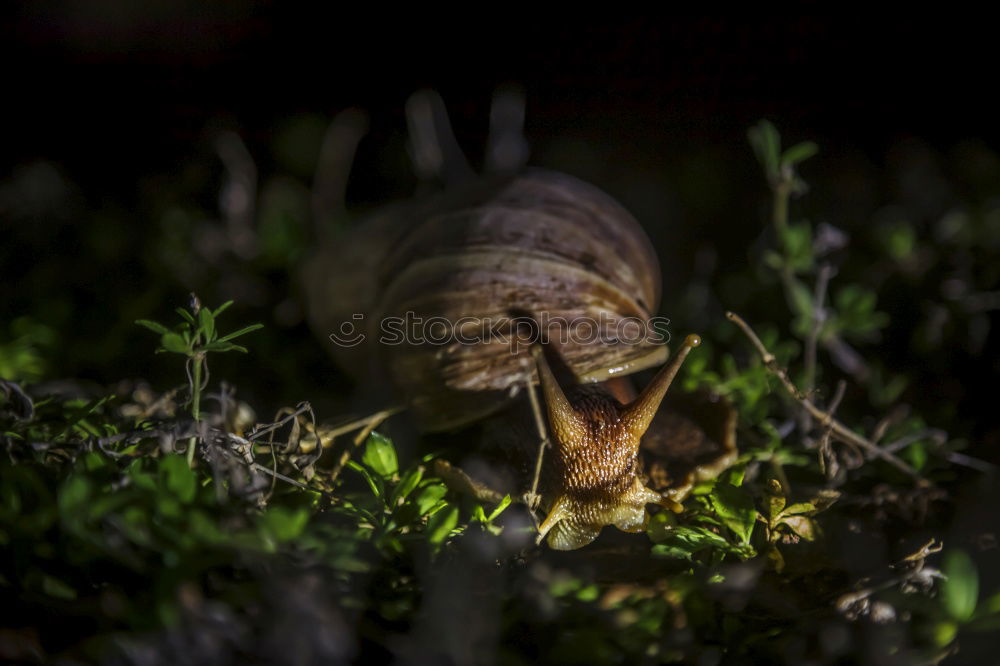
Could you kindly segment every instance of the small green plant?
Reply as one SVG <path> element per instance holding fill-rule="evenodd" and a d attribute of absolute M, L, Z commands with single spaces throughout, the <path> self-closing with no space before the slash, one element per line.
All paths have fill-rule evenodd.
<path fill-rule="evenodd" d="M 460 507 L 447 499 L 448 488 L 440 479 L 425 476 L 425 465 L 434 456 L 428 456 L 404 470 L 400 470 L 394 443 L 389 439 L 373 431 L 366 442 L 360 462 L 348 461 L 348 468 L 356 472 L 364 481 L 371 493 L 349 493 L 338 511 L 355 519 L 361 532 L 371 538 L 382 551 L 398 555 L 403 553 L 407 542 L 425 540 L 433 552 L 437 552 L 449 538 L 464 531 L 466 525 L 460 525 Z M 487 515 L 480 504 L 472 509 L 471 521 L 479 523 L 490 532 L 496 534 L 503 529 L 494 522 L 512 502 L 508 495 Z"/>
<path fill-rule="evenodd" d="M 161 347 L 156 352 L 167 352 L 180 354 L 186 357 L 186 369 L 190 391 L 190 413 L 195 422 L 199 421 L 201 414 L 201 394 L 208 383 L 209 377 L 206 357 L 209 352 L 221 352 L 236 351 L 247 353 L 247 349 L 230 341 L 263 327 L 260 323 L 251 324 L 229 334 L 219 335 L 215 324 L 218 316 L 232 305 L 233 301 L 227 301 L 214 310 L 202 306 L 196 295 L 192 293 L 189 310 L 177 307 L 176 311 L 184 320 L 171 330 L 161 323 L 145 319 L 135 320 L 137 324 L 159 334 Z M 195 437 L 188 444 L 187 457 L 188 464 L 192 466 L 196 443 Z"/>
<path fill-rule="evenodd" d="M 56 334 L 52 328 L 35 321 L 29 317 L 18 317 L 11 322 L 8 328 L 8 335 L 0 339 L 0 379 L 21 382 L 33 382 L 41 379 L 45 373 L 47 364 L 44 354 L 56 344 Z"/>
<path fill-rule="evenodd" d="M 825 255 L 838 248 L 836 243 L 819 243 L 812 225 L 806 220 L 792 221 L 789 210 L 791 198 L 804 194 L 808 188 L 798 172 L 799 165 L 819 151 L 814 142 L 802 142 L 782 151 L 780 134 L 770 122 L 763 120 L 748 131 L 749 140 L 765 172 L 773 197 L 771 221 L 777 247 L 766 251 L 762 258 L 764 264 L 778 273 L 793 320 L 790 328 L 806 345 L 805 387 L 810 390 L 815 379 L 816 366 L 810 348 L 818 343 L 833 349 L 844 350 L 844 338 L 862 341 L 872 340 L 888 323 L 887 314 L 875 310 L 877 295 L 873 290 L 858 284 L 849 284 L 839 287 L 834 295 L 832 307 L 826 304 L 828 285 L 834 272 Z M 810 287 L 806 281 L 814 277 L 814 286 Z"/>

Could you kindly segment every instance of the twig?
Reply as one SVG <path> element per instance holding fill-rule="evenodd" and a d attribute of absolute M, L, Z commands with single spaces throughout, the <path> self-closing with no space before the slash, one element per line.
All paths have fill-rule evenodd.
<path fill-rule="evenodd" d="M 143 409 L 139 414 L 139 419 L 147 419 L 169 403 L 175 399 L 176 395 L 185 387 L 181 386 L 177 386 L 162 394 L 152 403 Z"/>
<path fill-rule="evenodd" d="M 268 434 L 267 444 L 271 455 L 272 463 L 272 468 L 267 471 L 272 472 L 272 482 L 267 494 L 264 498 L 265 503 L 269 501 L 272 496 L 276 486 L 277 474 L 277 468 L 278 462 L 273 438 L 276 430 L 271 430 Z M 281 410 L 275 416 L 276 421 L 280 418 Z M 297 420 L 292 423 L 298 425 Z M 294 436 L 290 435 L 290 441 Z M 258 465 L 255 461 L 253 464 Z M 295 429 L 293 426 L 293 434 Z"/>
<path fill-rule="evenodd" d="M 505 495 L 480 482 L 473 479 L 463 470 L 442 459 L 436 459 L 434 463 L 434 474 L 441 478 L 449 488 L 459 493 L 473 498 L 481 502 L 494 504 L 500 502 Z"/>
<path fill-rule="evenodd" d="M 323 432 L 323 440 L 320 445 L 328 447 L 332 444 L 334 439 L 342 435 L 356 430 L 368 424 L 373 417 L 371 415 L 355 420 Z M 384 411 L 390 412 L 389 417 L 403 411 L 404 406 L 395 406 Z"/>
<path fill-rule="evenodd" d="M 900 585 L 917 585 L 929 587 L 935 579 L 944 578 L 943 574 L 935 568 L 926 566 L 926 559 L 931 555 L 941 552 L 944 544 L 933 538 L 923 546 L 890 567 L 902 573 L 876 584 L 871 584 L 866 580 L 858 582 L 867 586 L 840 595 L 834 602 L 835 608 L 849 619 L 854 619 L 866 613 L 870 607 L 869 598 L 876 593 Z"/>
<path fill-rule="evenodd" d="M 944 454 L 945 459 L 954 464 L 965 466 L 987 474 L 998 472 L 998 466 L 994 464 L 968 455 L 953 451 L 950 451 Z"/>
<path fill-rule="evenodd" d="M 299 415 L 307 411 L 311 411 L 311 405 L 307 400 L 298 404 L 295 410 L 279 421 L 268 425 L 262 428 L 255 430 L 247 436 L 247 439 L 253 441 L 266 434 L 281 427 Z"/>
<path fill-rule="evenodd" d="M 807 395 L 812 393 L 815 383 L 817 349 L 819 336 L 826 319 L 824 308 L 828 284 L 833 273 L 832 267 L 824 262 L 818 273 L 815 289 L 813 307 L 813 324 L 805 342 L 804 355 L 805 384 L 804 391 Z"/>
<path fill-rule="evenodd" d="M 181 439 L 191 437 L 197 434 L 197 427 L 194 421 L 184 421 L 176 424 L 173 428 L 163 429 L 133 430 L 95 439 L 98 447 L 103 450 L 108 445 L 126 440 L 130 444 L 136 441 L 167 436 L 177 439 Z"/>
<path fill-rule="evenodd" d="M 830 442 L 832 433 L 828 424 L 823 430 L 817 448 L 820 467 L 826 478 L 831 480 L 837 476 L 838 468 L 839 464 L 833 456 Z M 827 412 L 832 416 L 836 411 L 845 394 L 846 388 L 846 380 L 840 379 L 837 384 L 833 398 L 827 406 Z M 829 473 L 826 460 L 829 456 L 834 466 Z M 856 447 L 853 452 L 857 453 Z"/>
<path fill-rule="evenodd" d="M 881 441 L 888 429 L 892 426 L 902 422 L 908 416 L 910 409 L 908 405 L 903 404 L 895 407 L 888 412 L 883 418 L 879 420 L 872 432 L 870 439 L 872 442 L 877 443 Z"/>
<path fill-rule="evenodd" d="M 830 355 L 831 360 L 842 370 L 851 376 L 856 382 L 863 383 L 867 381 L 871 372 L 869 366 L 859 353 L 838 335 L 834 334 L 823 342 L 824 347 Z"/>
<path fill-rule="evenodd" d="M 526 383 L 529 400 L 539 437 L 539 444 L 531 488 L 525 499 L 531 515 L 537 526 L 537 520 L 534 512 L 538 504 L 539 497 L 537 492 L 541 474 L 545 449 L 549 447 L 550 443 L 547 430 L 535 388 L 531 380 L 531 376 L 526 367 Z"/>
<path fill-rule="evenodd" d="M 855 433 L 833 417 L 830 412 L 819 409 L 803 394 L 789 377 L 786 370 L 779 365 L 775 357 L 763 344 L 751 327 L 738 315 L 728 311 L 725 316 L 742 330 L 756 349 L 767 369 L 782 382 L 788 392 L 796 400 L 822 425 L 829 428 L 833 437 L 842 442 L 856 446 L 866 451 L 872 456 L 880 458 L 912 478 L 921 486 L 929 486 L 933 485 L 909 465 L 892 454 L 865 438 Z"/>
<path fill-rule="evenodd" d="M 844 397 L 846 390 L 846 381 L 842 379 L 838 380 L 834 395 L 827 407 L 827 411 L 832 414 L 836 411 Z"/>
<path fill-rule="evenodd" d="M 925 439 L 931 440 L 935 445 L 939 446 L 947 441 L 947 434 L 938 429 L 932 428 L 927 428 L 880 446 L 885 451 L 892 453 L 899 451 L 918 441 Z"/>
<path fill-rule="evenodd" d="M 301 482 L 291 478 L 261 464 L 255 462 L 250 465 L 257 471 L 265 473 L 271 476 L 275 479 L 278 479 L 302 489 L 318 492 L 322 492 L 307 485 Z M 273 492 L 273 484 L 269 495 Z"/>
<path fill-rule="evenodd" d="M 274 479 L 280 480 L 295 486 L 301 489 L 321 494 L 332 498 L 334 496 L 324 490 L 312 487 L 304 483 L 276 471 L 272 469 L 255 462 L 246 462 L 237 452 L 230 449 L 223 449 L 226 454 L 243 462 L 256 471 L 269 475 Z"/>
<path fill-rule="evenodd" d="M 840 378 L 837 383 L 833 397 L 825 409 L 831 416 L 835 413 L 843 399 L 846 391 L 846 381 Z M 822 439 L 829 440 L 831 431 L 829 425 L 827 425 L 823 430 Z"/>

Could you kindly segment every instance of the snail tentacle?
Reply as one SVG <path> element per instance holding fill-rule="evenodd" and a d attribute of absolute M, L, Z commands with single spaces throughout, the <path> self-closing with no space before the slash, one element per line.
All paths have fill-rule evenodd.
<path fill-rule="evenodd" d="M 587 426 L 585 418 L 575 410 L 560 386 L 546 360 L 542 346 L 534 346 L 532 350 L 537 366 L 550 424 L 553 431 L 553 436 L 562 447 L 571 447 L 583 444 L 586 438 Z"/>
<path fill-rule="evenodd" d="M 686 337 L 680 349 L 671 362 L 664 366 L 634 401 L 626 407 L 623 416 L 623 425 L 635 439 L 636 447 L 638 447 L 639 439 L 645 433 L 653 419 L 667 391 L 689 352 L 702 342 L 698 335 L 691 334 Z"/>

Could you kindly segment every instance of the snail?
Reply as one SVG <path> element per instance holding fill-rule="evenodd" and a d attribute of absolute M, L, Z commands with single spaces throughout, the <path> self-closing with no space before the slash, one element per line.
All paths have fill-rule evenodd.
<path fill-rule="evenodd" d="M 463 177 L 437 194 L 382 209 L 342 237 L 320 249 L 303 271 L 311 323 L 319 334 L 341 342 L 332 349 L 339 364 L 360 377 L 375 369 L 394 386 L 425 431 L 449 431 L 522 406 L 525 386 L 541 385 L 553 451 L 546 457 L 542 493 L 546 516 L 538 531 L 554 549 L 575 549 L 592 542 L 606 524 L 632 532 L 644 528 L 649 502 L 673 508 L 695 481 L 715 473 L 735 457 L 733 419 L 728 414 L 712 456 L 690 455 L 685 473 L 660 469 L 674 487 L 668 494 L 646 487 L 638 457 L 640 443 L 684 357 L 700 342 L 697 336 L 687 336 L 674 358 L 634 400 L 618 378 L 665 363 L 668 349 L 651 325 L 660 301 L 660 271 L 656 254 L 639 223 L 606 193 L 571 176 L 538 169 L 522 169 L 519 164 L 481 177 Z M 521 428 L 521 447 L 539 441 Z M 551 336 L 545 346 L 534 340 L 540 332 Z M 563 389 L 552 366 L 562 371 Z M 429 98 L 432 112 L 439 101 Z"/>

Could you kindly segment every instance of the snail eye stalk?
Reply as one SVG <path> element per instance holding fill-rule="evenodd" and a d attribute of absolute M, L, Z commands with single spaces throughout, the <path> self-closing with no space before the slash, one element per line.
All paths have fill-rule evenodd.
<path fill-rule="evenodd" d="M 685 339 L 679 351 L 669 363 L 663 367 L 635 400 L 625 407 L 622 417 L 623 426 L 628 434 L 634 437 L 637 445 L 639 440 L 649 427 L 661 403 L 685 359 L 692 349 L 700 345 L 701 337 L 695 334 L 690 334 Z"/>

